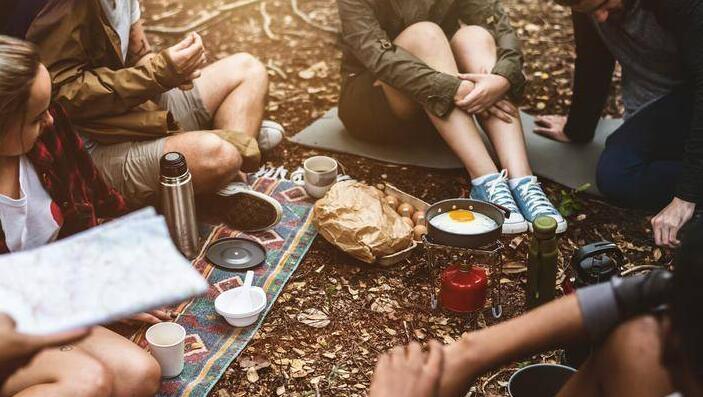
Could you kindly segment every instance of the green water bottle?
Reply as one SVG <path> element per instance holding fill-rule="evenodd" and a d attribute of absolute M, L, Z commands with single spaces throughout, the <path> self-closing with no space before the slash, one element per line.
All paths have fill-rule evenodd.
<path fill-rule="evenodd" d="M 533 222 L 533 235 L 530 242 L 528 255 L 527 290 L 527 308 L 531 309 L 548 302 L 554 299 L 556 291 L 556 281 L 558 257 L 558 248 L 556 236 L 557 223 L 554 218 L 546 216 L 539 216 Z"/>

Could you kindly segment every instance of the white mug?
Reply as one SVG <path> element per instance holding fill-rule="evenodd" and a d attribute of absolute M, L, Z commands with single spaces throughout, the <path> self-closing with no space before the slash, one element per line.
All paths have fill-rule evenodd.
<path fill-rule="evenodd" d="M 171 378 L 179 376 L 184 367 L 184 352 L 186 331 L 181 325 L 171 322 L 165 322 L 153 325 L 146 331 L 146 339 L 149 345 L 152 355 L 157 361 L 161 368 L 163 378 Z"/>
<path fill-rule="evenodd" d="M 314 156 L 306 160 L 303 165 L 304 171 L 305 191 L 311 196 L 315 198 L 321 198 L 336 182 L 338 174 L 338 164 L 336 160 L 327 156 Z"/>

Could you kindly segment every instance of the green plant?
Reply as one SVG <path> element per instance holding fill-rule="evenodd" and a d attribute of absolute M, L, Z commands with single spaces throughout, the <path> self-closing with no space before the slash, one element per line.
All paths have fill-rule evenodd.
<path fill-rule="evenodd" d="M 578 196 L 581 193 L 586 191 L 591 187 L 591 183 L 586 183 L 571 191 L 561 190 L 560 198 L 560 202 L 557 209 L 563 217 L 568 217 L 574 214 L 574 213 L 583 209 L 583 204 Z"/>

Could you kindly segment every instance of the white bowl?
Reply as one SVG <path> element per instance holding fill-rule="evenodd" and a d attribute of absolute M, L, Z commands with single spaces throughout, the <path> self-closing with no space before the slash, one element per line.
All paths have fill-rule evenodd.
<path fill-rule="evenodd" d="M 246 327 L 256 322 L 260 314 L 266 306 L 267 302 L 266 294 L 262 288 L 253 286 L 249 290 L 253 306 L 251 310 L 244 312 L 233 312 L 235 302 L 243 291 L 244 287 L 238 287 L 221 293 L 215 300 L 215 308 L 218 314 L 222 315 L 228 323 L 236 327 Z"/>

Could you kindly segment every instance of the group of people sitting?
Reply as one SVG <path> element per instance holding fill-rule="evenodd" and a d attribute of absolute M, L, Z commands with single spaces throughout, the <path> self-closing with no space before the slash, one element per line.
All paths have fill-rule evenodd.
<path fill-rule="evenodd" d="M 262 154 L 283 141 L 283 127 L 264 118 L 268 85 L 267 69 L 252 55 L 239 53 L 209 64 L 201 37 L 193 32 L 172 47 L 153 52 L 145 35 L 138 0 L 2 0 L 0 22 L 0 253 L 31 249 L 84 230 L 158 199 L 160 157 L 173 150 L 185 154 L 199 200 L 216 203 L 228 223 L 242 230 L 260 230 L 270 225 L 254 224 L 247 210 L 273 213 L 256 219 L 276 219 L 281 207 L 272 198 L 249 190 L 244 173 L 258 169 Z M 432 346 L 427 356 L 414 344 L 381 357 L 371 396 L 392 396 L 405 387 L 408 396 L 457 395 L 481 372 L 520 356 L 588 336 L 606 341 L 574 378 L 564 394 L 612 394 L 642 386 L 642 396 L 677 390 L 700 391 L 701 368 L 700 325 L 694 303 L 699 295 L 701 233 L 696 234 L 697 205 L 703 197 L 703 31 L 703 0 L 563 0 L 573 11 L 577 56 L 572 107 L 568 119 L 551 115 L 539 118 L 539 133 L 558 141 L 579 143 L 590 140 L 607 95 L 615 60 L 622 66 L 625 122 L 608 140 L 597 171 L 599 190 L 619 205 L 658 211 L 652 222 L 655 243 L 678 248 L 681 227 L 690 224 L 687 249 L 683 246 L 671 297 L 649 293 L 667 277 L 658 273 L 641 280 L 616 282 L 563 299 L 498 326 L 471 334 L 449 347 Z M 499 0 L 338 0 L 343 51 L 339 115 L 348 131 L 358 138 L 386 143 L 437 132 L 461 160 L 471 179 L 471 197 L 511 209 L 503 233 L 524 233 L 538 215 L 554 217 L 562 233 L 568 225 L 543 191 L 529 164 L 517 105 L 525 85 L 519 41 Z M 11 318 L 0 317 L 0 396 L 149 396 L 158 390 L 160 372 L 155 360 L 131 342 L 104 327 L 39 338 L 16 334 Z M 616 322 L 652 309 L 652 303 L 671 303 L 672 312 L 660 318 L 637 317 L 606 336 Z M 170 313 L 157 311 L 136 316 L 135 321 L 158 322 L 170 319 Z M 479 134 L 479 125 L 486 131 L 497 157 L 497 165 Z M 644 376 L 658 387 L 648 387 L 635 376 Z M 665 351 L 666 365 L 656 363 Z"/>

